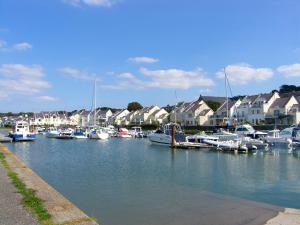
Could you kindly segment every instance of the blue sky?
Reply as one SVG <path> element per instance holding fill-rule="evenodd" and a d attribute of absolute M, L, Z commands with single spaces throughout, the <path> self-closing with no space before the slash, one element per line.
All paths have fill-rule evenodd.
<path fill-rule="evenodd" d="M 179 100 L 192 101 L 200 95 L 225 95 L 222 68 L 225 67 L 232 87 L 233 95 L 267 92 L 277 88 L 282 84 L 293 84 L 300 85 L 300 2 L 296 0 L 198 0 L 173 1 L 167 0 L 0 0 L 0 111 L 15 111 L 70 110 L 91 107 L 93 80 L 97 77 L 97 106 L 126 107 L 129 101 L 138 101 L 145 105 L 163 105 L 176 103 L 175 89 Z"/>

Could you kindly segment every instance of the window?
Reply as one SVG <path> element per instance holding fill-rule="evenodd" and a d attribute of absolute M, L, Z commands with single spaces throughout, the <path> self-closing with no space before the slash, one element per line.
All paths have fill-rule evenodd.
<path fill-rule="evenodd" d="M 274 116 L 279 116 L 280 112 L 279 110 L 274 110 Z"/>
<path fill-rule="evenodd" d="M 258 114 L 260 114 L 260 110 L 258 108 L 257 113 Z"/>
<path fill-rule="evenodd" d="M 255 114 L 255 110 L 252 110 L 252 114 Z"/>

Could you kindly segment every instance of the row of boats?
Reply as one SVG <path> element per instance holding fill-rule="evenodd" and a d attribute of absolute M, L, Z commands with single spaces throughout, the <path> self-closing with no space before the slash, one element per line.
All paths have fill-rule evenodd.
<path fill-rule="evenodd" d="M 225 150 L 252 151 L 259 149 L 265 149 L 272 145 L 284 145 L 289 148 L 296 147 L 300 147 L 300 126 L 294 126 L 281 130 L 276 129 L 265 132 L 257 131 L 251 126 L 247 124 L 241 125 L 236 127 L 234 132 L 229 132 L 221 129 L 211 134 L 206 134 L 204 131 L 194 135 L 186 135 L 178 124 L 172 123 L 165 124 L 155 131 L 147 133 L 143 132 L 141 127 L 134 127 L 129 130 L 125 128 L 116 129 L 112 126 L 104 127 L 92 127 L 85 129 L 78 127 L 74 129 L 69 128 L 65 129 L 60 129 L 53 127 L 47 129 L 43 128 L 38 128 L 34 131 L 30 130 L 28 123 L 25 121 L 18 121 L 14 127 L 13 131 L 9 133 L 9 137 L 14 141 L 34 141 L 37 134 L 42 134 L 49 138 L 66 139 L 99 139 L 103 140 L 112 137 L 128 138 L 135 137 L 142 138 L 147 136 L 151 143 L 161 145 L 172 147 L 176 146 L 186 148 L 192 147 L 197 148 L 201 148 L 214 147 L 218 149 Z"/>
<path fill-rule="evenodd" d="M 167 124 L 148 136 L 150 141 L 154 144 L 169 146 L 173 145 L 184 148 L 194 147 L 195 148 L 209 148 L 213 147 L 220 150 L 239 151 L 246 152 L 251 151 L 255 151 L 258 149 L 267 149 L 271 145 L 281 145 L 285 147 L 291 148 L 300 146 L 300 126 L 294 126 L 281 130 L 276 129 L 266 132 L 256 131 L 251 125 L 245 124 L 236 127 L 234 132 L 229 132 L 221 129 L 208 136 L 204 131 L 194 135 L 185 135 L 178 124 Z M 172 134 L 173 129 L 176 131 Z"/>
<path fill-rule="evenodd" d="M 35 130 L 31 130 L 28 123 L 25 121 L 17 121 L 13 129 L 8 135 L 14 142 L 21 141 L 34 141 L 36 138 L 36 134 L 40 134 L 44 135 L 49 138 L 66 139 L 88 139 L 86 138 L 95 139 L 99 139 L 103 140 L 107 139 L 112 136 L 117 137 L 123 138 L 140 137 L 144 137 L 146 136 L 143 132 L 141 127 L 134 127 L 130 130 L 123 128 L 116 129 L 112 126 L 104 127 L 91 127 L 87 129 L 84 129 L 80 127 L 76 127 L 75 129 L 70 128 L 60 129 L 56 127 L 51 127 L 47 129 L 40 127 L 36 128 Z"/>

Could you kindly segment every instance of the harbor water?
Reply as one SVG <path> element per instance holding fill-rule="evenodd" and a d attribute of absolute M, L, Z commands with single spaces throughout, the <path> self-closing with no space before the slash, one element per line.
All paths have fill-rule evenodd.
<path fill-rule="evenodd" d="M 106 141 L 88 140 L 59 140 L 39 136 L 35 142 L 11 143 L 6 144 L 15 154 L 51 185 L 73 202 L 90 216 L 95 217 L 100 224 L 111 225 L 126 224 L 130 225 L 145 224 L 157 224 L 159 220 L 162 225 L 165 218 L 174 214 L 174 210 L 186 210 L 197 207 L 204 207 L 211 204 L 207 198 L 201 198 L 201 194 L 206 193 L 221 196 L 229 196 L 262 202 L 285 207 L 300 208 L 300 151 L 291 151 L 281 148 L 275 148 L 268 151 L 259 151 L 256 155 L 236 154 L 238 155 L 206 150 L 179 150 L 173 151 L 166 147 L 151 145 L 147 139 L 124 139 L 112 138 Z"/>

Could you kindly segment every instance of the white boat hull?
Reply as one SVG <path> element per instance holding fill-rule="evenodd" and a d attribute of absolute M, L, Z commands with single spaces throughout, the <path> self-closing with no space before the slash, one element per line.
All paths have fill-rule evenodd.
<path fill-rule="evenodd" d="M 148 136 L 148 138 L 152 144 L 159 145 L 167 146 L 171 146 L 172 142 L 172 139 L 170 135 L 162 134 L 164 133 L 160 134 L 153 133 Z"/>
<path fill-rule="evenodd" d="M 90 133 L 89 138 L 92 139 L 99 139 L 104 140 L 109 138 L 109 134 L 107 133 L 102 132 L 100 133 L 101 132 L 98 132 L 94 133 Z"/>

